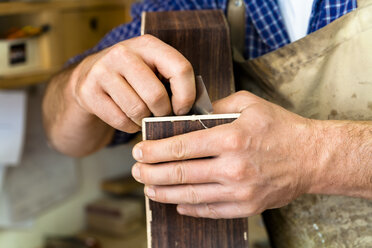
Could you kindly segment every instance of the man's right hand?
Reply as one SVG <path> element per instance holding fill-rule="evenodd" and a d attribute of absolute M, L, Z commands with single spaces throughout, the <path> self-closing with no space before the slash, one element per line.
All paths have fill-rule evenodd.
<path fill-rule="evenodd" d="M 153 36 L 146 35 L 120 42 L 113 46 L 87 57 L 76 66 L 64 71 L 53 77 L 46 91 L 43 102 L 43 110 L 44 124 L 50 143 L 61 152 L 73 156 L 83 156 L 91 153 L 105 146 L 111 141 L 114 128 L 125 132 L 132 133 L 140 130 L 141 121 L 144 117 L 169 115 L 173 112 L 178 115 L 186 114 L 191 108 L 195 98 L 195 81 L 192 66 L 178 51 Z M 158 74 L 169 80 L 172 93 L 172 99 L 170 99 L 163 84 L 158 78 Z"/>
<path fill-rule="evenodd" d="M 141 121 L 144 117 L 169 115 L 173 112 L 178 115 L 186 114 L 191 108 L 195 98 L 195 86 L 193 69 L 190 63 L 175 49 L 150 35 L 145 35 L 124 41 L 86 58 L 77 66 L 72 75 L 71 86 L 72 94 L 77 103 L 87 112 L 97 116 L 102 120 L 114 128 L 125 132 L 132 133 L 140 130 Z M 165 87 L 156 75 L 157 72 L 169 80 L 173 97 L 170 101 Z"/>

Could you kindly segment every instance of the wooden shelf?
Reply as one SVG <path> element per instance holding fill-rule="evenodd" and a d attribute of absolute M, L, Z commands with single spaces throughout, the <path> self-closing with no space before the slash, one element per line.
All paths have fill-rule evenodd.
<path fill-rule="evenodd" d="M 42 67 L 46 69 L 19 74 L 12 76 L 0 76 L 0 89 L 18 88 L 47 81 L 54 74 L 59 71 L 68 58 L 75 56 L 92 47 L 108 32 L 113 28 L 123 23 L 130 21 L 129 9 L 131 4 L 138 0 L 47 0 L 35 2 L 0 2 L 0 16 L 4 27 L 8 22 L 21 23 L 30 23 L 36 26 L 47 23 L 52 27 L 50 31 L 43 36 L 40 42 L 41 52 L 44 62 Z M 99 24 L 94 29 L 91 25 L 92 20 Z"/>
<path fill-rule="evenodd" d="M 22 74 L 20 74 L 12 76 L 1 76 L 0 79 L 0 89 L 7 89 L 18 88 L 47 81 L 51 76 L 57 72 L 60 68 L 53 68 L 55 69 L 50 69 L 39 71 Z"/>
<path fill-rule="evenodd" d="M 43 11 L 47 11 L 56 10 L 56 11 L 72 9 L 81 8 L 93 7 L 116 6 L 128 6 L 135 1 L 133 0 L 49 0 L 51 1 L 37 2 L 8 2 L 0 3 L 0 16 L 5 15 L 22 14 L 33 13 Z"/>

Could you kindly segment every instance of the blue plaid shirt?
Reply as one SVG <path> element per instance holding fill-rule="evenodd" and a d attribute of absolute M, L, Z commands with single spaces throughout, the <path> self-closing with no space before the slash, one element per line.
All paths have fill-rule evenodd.
<path fill-rule="evenodd" d="M 277 49 L 290 43 L 290 39 L 285 27 L 283 18 L 276 0 L 245 0 L 246 10 L 246 17 L 245 58 L 250 59 L 255 58 Z M 145 0 L 140 3 L 133 4 L 131 11 L 132 18 L 132 22 L 117 27 L 110 32 L 93 48 L 69 60 L 67 64 L 77 63 L 88 55 L 99 51 L 105 48 L 127 39 L 135 37 L 140 35 L 141 17 L 141 13 L 145 11 L 197 10 L 200 9 L 222 9 L 226 14 L 227 0 Z M 357 8 L 357 0 L 314 0 L 311 16 L 307 33 L 311 33 L 323 27 L 349 12 Z M 116 131 L 114 139 L 112 144 L 119 144 L 129 139 L 128 134 Z"/>
<path fill-rule="evenodd" d="M 247 59 L 255 58 L 286 45 L 290 43 L 290 41 L 278 4 L 276 0 L 245 0 L 246 10 L 246 35 L 245 40 L 246 42 L 245 55 Z M 93 48 L 69 60 L 68 64 L 70 64 L 78 62 L 88 55 L 99 51 L 105 48 L 127 39 L 135 37 L 140 35 L 141 15 L 142 11 L 160 11 L 183 10 L 214 9 L 221 9 L 226 12 L 227 0 L 144 0 L 144 2 L 133 4 L 131 11 L 132 22 L 118 26 L 110 32 Z M 357 0 L 314 0 L 311 16 L 307 34 L 311 33 L 323 27 L 349 12 L 357 8 Z"/>

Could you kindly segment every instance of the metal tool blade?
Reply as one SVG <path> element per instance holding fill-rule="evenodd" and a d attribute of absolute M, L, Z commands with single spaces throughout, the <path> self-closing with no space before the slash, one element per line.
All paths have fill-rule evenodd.
<path fill-rule="evenodd" d="M 196 87 L 196 97 L 195 102 L 192 108 L 191 113 L 194 114 L 202 115 L 209 114 L 213 113 L 213 109 L 212 104 L 207 91 L 205 85 L 203 81 L 202 76 L 196 76 L 196 81 L 195 79 Z"/>

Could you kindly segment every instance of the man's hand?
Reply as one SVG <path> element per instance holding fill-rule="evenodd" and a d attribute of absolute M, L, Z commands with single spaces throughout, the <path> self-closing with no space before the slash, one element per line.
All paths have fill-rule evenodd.
<path fill-rule="evenodd" d="M 44 124 L 50 141 L 57 150 L 72 156 L 83 156 L 91 153 L 107 145 L 112 138 L 114 128 L 125 132 L 132 133 L 139 131 L 142 118 L 153 115 L 158 116 L 168 115 L 173 112 L 178 115 L 185 114 L 190 110 L 195 98 L 195 86 L 193 69 L 190 63 L 176 50 L 153 36 L 145 35 L 118 43 L 102 51 L 87 57 L 78 65 L 55 76 L 51 81 L 47 89 L 43 103 Z M 160 75 L 169 81 L 173 99 L 169 99 L 166 89 L 156 75 Z"/>
<path fill-rule="evenodd" d="M 149 35 L 145 35 L 121 42 L 103 51 L 88 57 L 78 66 L 74 73 L 76 80 L 71 85 L 74 97 L 83 109 L 99 118 L 111 126 L 119 130 L 131 133 L 139 131 L 142 119 L 151 115 L 158 116 L 170 115 L 173 111 L 179 115 L 186 114 L 192 106 L 195 96 L 194 73 L 191 65 L 178 51 L 154 37 Z M 158 72 L 164 77 L 169 80 L 173 96 L 171 104 L 166 90 L 162 83 L 154 73 Z"/>
<path fill-rule="evenodd" d="M 151 199 L 158 202 L 180 204 L 177 209 L 179 213 L 197 217 L 220 218 L 232 218 L 248 216 L 260 213 L 266 209 L 284 206 L 300 195 L 308 191 L 313 175 L 317 149 L 313 139 L 312 121 L 289 112 L 280 107 L 266 101 L 247 92 L 240 92 L 214 103 L 215 113 L 241 113 L 241 117 L 232 123 L 165 139 L 156 141 L 145 141 L 138 144 L 133 151 L 134 158 L 138 161 L 132 169 L 132 173 L 135 178 L 146 185 L 145 190 L 146 195 Z"/>

